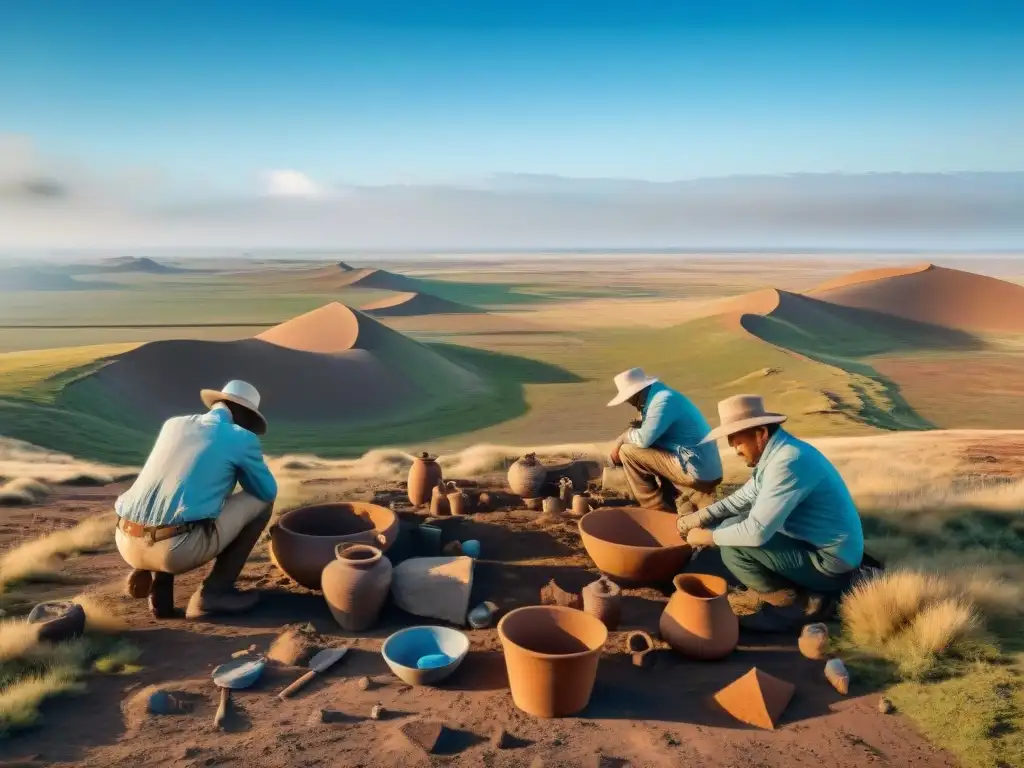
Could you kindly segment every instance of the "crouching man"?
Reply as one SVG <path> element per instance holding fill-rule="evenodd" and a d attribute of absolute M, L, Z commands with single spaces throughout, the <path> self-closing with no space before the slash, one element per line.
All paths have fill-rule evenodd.
<path fill-rule="evenodd" d="M 266 432 L 267 422 L 259 410 L 260 395 L 252 385 L 238 380 L 229 382 L 222 390 L 201 390 L 201 399 L 210 411 L 202 414 L 170 418 L 163 426 L 142 471 L 130 489 L 118 498 L 115 507 L 118 519 L 114 540 L 122 557 L 134 570 L 128 580 L 128 592 L 135 597 L 149 597 L 150 608 L 157 619 L 175 616 L 173 577 L 214 561 L 211 570 L 189 602 L 185 617 L 196 618 L 209 613 L 239 613 L 250 609 L 258 602 L 258 592 L 240 592 L 234 586 L 248 557 L 269 521 L 278 486 L 265 461 L 258 436 Z M 237 481 L 242 491 L 232 494 Z"/>
<path fill-rule="evenodd" d="M 754 472 L 750 480 L 732 495 L 678 520 L 679 531 L 693 547 L 720 547 L 723 563 L 748 591 L 730 594 L 730 599 L 745 628 L 757 631 L 788 632 L 807 622 L 827 619 L 834 610 L 839 596 L 861 564 L 865 552 L 861 520 L 844 481 L 832 463 L 815 448 L 781 429 L 786 416 L 765 411 L 761 397 L 741 394 L 719 403 L 720 427 L 707 434 L 704 443 L 727 437 L 729 444 Z"/>
<path fill-rule="evenodd" d="M 715 490 L 722 480 L 721 456 L 715 442 L 699 444 L 711 427 L 700 411 L 689 399 L 638 368 L 633 368 L 617 375 L 614 380 L 618 393 L 608 404 L 609 408 L 628 402 L 640 412 L 641 419 L 619 437 L 613 446 L 610 457 L 613 463 L 622 464 L 631 493 L 639 505 L 644 508 L 683 514 L 708 506 L 714 499 Z"/>

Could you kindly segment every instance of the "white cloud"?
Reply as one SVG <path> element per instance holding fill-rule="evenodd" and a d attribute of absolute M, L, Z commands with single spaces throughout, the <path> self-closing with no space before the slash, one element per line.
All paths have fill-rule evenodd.
<path fill-rule="evenodd" d="M 265 190 L 267 194 L 275 196 L 300 197 L 317 197 L 323 195 L 324 189 L 307 175 L 299 171 L 284 169 L 265 172 Z"/>

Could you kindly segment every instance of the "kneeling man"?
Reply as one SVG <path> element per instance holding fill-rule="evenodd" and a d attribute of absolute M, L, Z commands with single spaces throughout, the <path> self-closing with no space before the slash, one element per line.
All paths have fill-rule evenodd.
<path fill-rule="evenodd" d="M 174 617 L 173 577 L 197 568 L 214 559 L 213 568 L 189 602 L 186 617 L 195 618 L 209 612 L 237 613 L 252 608 L 258 600 L 258 592 L 238 592 L 234 585 L 248 557 L 269 521 L 278 486 L 265 461 L 258 436 L 266 432 L 267 422 L 259 410 L 260 393 L 250 384 L 238 380 L 229 382 L 222 390 L 202 390 L 201 399 L 210 411 L 203 414 L 170 418 L 163 426 L 148 459 L 133 486 L 116 500 L 117 526 L 115 538 L 120 555 L 134 570 L 128 581 L 129 593 L 136 597 L 148 596 L 151 609 L 156 618 Z M 237 481 L 242 490 L 232 495 Z"/>
<path fill-rule="evenodd" d="M 715 490 L 722 480 L 721 458 L 716 442 L 700 443 L 711 427 L 697 407 L 685 396 L 661 383 L 656 377 L 646 375 L 641 368 L 633 368 L 617 375 L 614 380 L 619 393 L 607 405 L 615 406 L 628 402 L 640 412 L 641 419 L 619 437 L 611 451 L 612 462 L 622 465 L 631 491 L 638 504 L 644 508 L 683 514 L 706 507 L 713 502 Z"/>
<path fill-rule="evenodd" d="M 755 608 L 755 613 L 741 617 L 741 625 L 753 630 L 786 632 L 806 622 L 828 618 L 837 598 L 861 564 L 865 552 L 861 520 L 844 480 L 831 462 L 814 447 L 782 430 L 783 415 L 766 412 L 761 397 L 742 394 L 719 403 L 721 426 L 707 434 L 705 443 L 727 436 L 729 444 L 754 472 L 750 480 L 732 495 L 704 509 L 678 519 L 679 531 L 692 546 L 719 546 L 724 564 L 749 592 L 729 595 L 738 613 Z"/>

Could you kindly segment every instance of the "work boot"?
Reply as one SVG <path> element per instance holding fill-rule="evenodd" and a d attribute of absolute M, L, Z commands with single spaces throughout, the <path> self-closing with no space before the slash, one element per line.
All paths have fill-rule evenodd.
<path fill-rule="evenodd" d="M 127 578 L 126 583 L 126 592 L 131 598 L 140 599 L 148 597 L 150 593 L 153 581 L 153 577 L 151 572 L 147 570 L 133 569 Z"/>
<path fill-rule="evenodd" d="M 731 587 L 727 597 L 730 606 L 735 614 L 740 617 L 755 613 L 760 610 L 763 604 L 760 594 L 755 591 L 744 588 L 739 588 Z"/>
<path fill-rule="evenodd" d="M 149 606 L 154 617 L 158 619 L 168 619 L 178 616 L 174 604 L 174 574 L 159 572 L 154 572 L 151 577 L 152 583 L 149 593 Z"/>
<path fill-rule="evenodd" d="M 833 617 L 836 605 L 835 597 L 831 595 L 805 594 L 788 603 L 776 592 L 761 597 L 770 595 L 781 604 L 776 605 L 766 601 L 762 602 L 760 609 L 751 614 L 739 616 L 740 627 L 749 631 L 769 633 L 798 633 L 805 624 L 826 621 Z"/>
<path fill-rule="evenodd" d="M 235 614 L 247 612 L 257 605 L 260 595 L 258 591 L 250 591 L 242 592 L 233 588 L 223 591 L 211 591 L 207 586 L 203 585 L 192 596 L 186 610 L 186 618 L 191 619 L 201 618 L 209 614 Z"/>

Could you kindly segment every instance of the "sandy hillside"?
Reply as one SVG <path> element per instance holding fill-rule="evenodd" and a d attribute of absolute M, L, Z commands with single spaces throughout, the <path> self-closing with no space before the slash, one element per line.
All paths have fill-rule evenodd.
<path fill-rule="evenodd" d="M 476 313 L 480 310 L 464 304 L 450 301 L 429 294 L 412 292 L 402 292 L 390 297 L 371 302 L 361 307 L 362 311 L 375 316 L 385 317 L 392 316 L 410 316 L 440 314 L 455 314 Z"/>
<path fill-rule="evenodd" d="M 1015 333 L 1024 331 L 1024 287 L 990 277 L 928 264 L 889 274 L 879 270 L 851 275 L 842 280 L 828 283 L 809 293 L 814 297 L 832 303 L 890 314 L 921 322 L 974 331 Z"/>
<path fill-rule="evenodd" d="M 406 409 L 443 386 L 454 392 L 477 385 L 477 378 L 423 345 L 343 305 L 333 303 L 269 329 L 255 338 L 224 342 L 181 340 L 151 342 L 112 358 L 101 369 L 68 387 L 70 393 L 98 394 L 149 416 L 153 421 L 195 411 L 199 391 L 238 378 L 250 381 L 260 390 L 263 400 L 261 408 L 269 420 L 301 421 L 326 418 L 365 419 L 368 413 L 384 417 Z"/>

